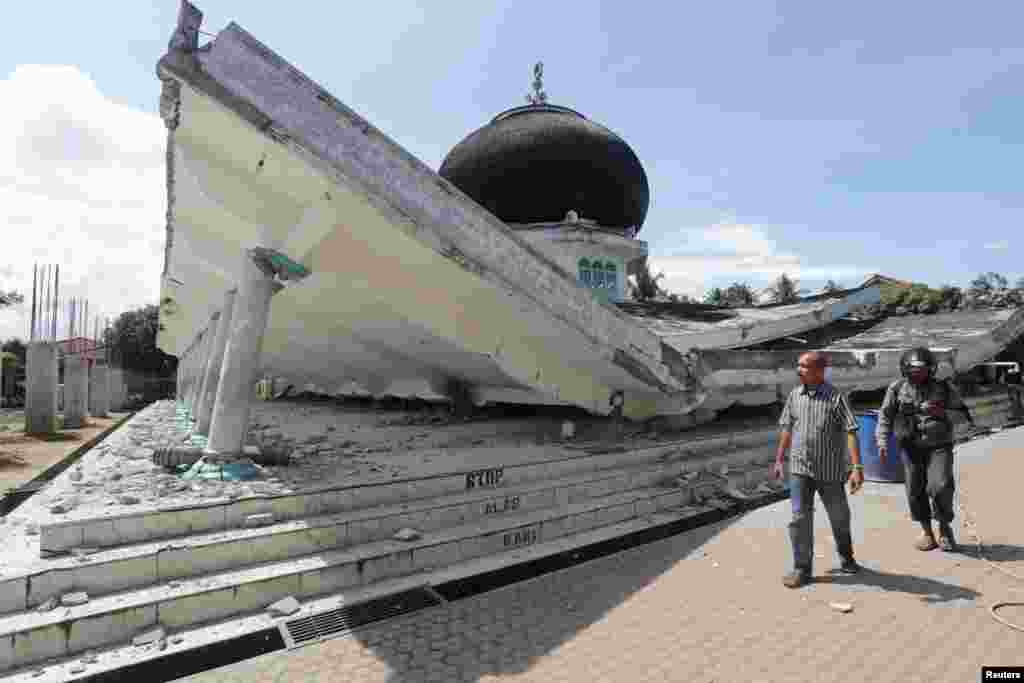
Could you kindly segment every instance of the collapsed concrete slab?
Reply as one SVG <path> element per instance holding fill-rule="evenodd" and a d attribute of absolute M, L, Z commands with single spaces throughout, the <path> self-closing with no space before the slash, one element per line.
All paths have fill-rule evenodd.
<path fill-rule="evenodd" d="M 378 394 L 396 382 L 416 382 L 446 396 L 453 381 L 469 386 L 474 400 L 533 398 L 534 402 L 576 405 L 601 415 L 610 412 L 610 396 L 622 391 L 627 415 L 638 418 L 692 410 L 704 398 L 691 361 L 576 284 L 574 277 L 233 23 L 203 48 L 184 23 L 172 50 L 160 61 L 159 72 L 165 83 L 162 109 L 169 128 L 168 165 L 170 204 L 165 275 L 163 279 L 160 348 L 178 356 L 190 347 L 228 291 L 241 280 L 240 259 L 243 249 L 267 248 L 302 266 L 311 273 L 299 282 L 288 282 L 271 304 L 259 365 L 261 375 L 316 375 L 319 384 L 337 386 L 352 380 Z"/>
<path fill-rule="evenodd" d="M 743 348 L 763 342 L 798 335 L 824 326 L 848 316 L 859 309 L 876 304 L 880 301 L 880 289 L 875 285 L 806 299 L 794 304 L 774 306 L 723 308 L 697 304 L 664 302 L 646 303 L 633 302 L 617 304 L 619 308 L 671 345 L 684 352 L 692 348 L 719 349 Z"/>
<path fill-rule="evenodd" d="M 1024 334 L 1024 309 L 999 309 L 887 318 L 868 330 L 825 347 L 832 361 L 832 384 L 847 392 L 880 390 L 900 377 L 899 359 L 908 348 L 924 346 L 934 351 L 939 362 L 938 376 L 948 377 L 969 371 L 978 364 L 989 361 Z M 806 348 L 783 350 L 702 350 L 699 355 L 704 367 L 701 374 L 712 398 L 703 407 L 711 409 L 720 409 L 733 404 L 762 405 L 780 400 L 796 382 L 795 370 L 797 358 Z"/>

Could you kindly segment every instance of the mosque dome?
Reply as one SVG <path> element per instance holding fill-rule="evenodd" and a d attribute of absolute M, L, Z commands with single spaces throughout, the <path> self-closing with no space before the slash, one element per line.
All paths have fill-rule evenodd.
<path fill-rule="evenodd" d="M 608 129 L 569 108 L 548 104 L 542 100 L 504 111 L 456 145 L 442 163 L 439 174 L 506 223 L 558 222 L 565 219 L 569 211 L 575 211 L 579 217 L 609 228 L 638 228 L 644 223 L 649 203 L 649 188 L 646 174 L 637 156 L 625 141 Z"/>

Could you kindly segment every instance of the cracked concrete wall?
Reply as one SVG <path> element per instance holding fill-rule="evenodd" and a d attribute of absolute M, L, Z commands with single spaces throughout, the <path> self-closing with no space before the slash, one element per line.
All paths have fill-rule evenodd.
<path fill-rule="evenodd" d="M 641 355 L 663 382 L 672 383 L 662 367 L 658 342 L 648 331 L 636 328 L 615 310 L 600 303 L 575 284 L 575 277 L 515 236 L 513 232 L 369 124 L 333 98 L 233 23 L 205 48 L 193 54 L 169 53 L 161 62 L 161 70 L 182 79 L 207 92 L 262 129 L 276 131 L 275 137 L 307 158 L 313 156 L 356 187 L 360 187 L 375 206 L 418 239 L 432 243 L 440 253 L 456 253 L 482 277 L 526 297 L 598 344 Z"/>

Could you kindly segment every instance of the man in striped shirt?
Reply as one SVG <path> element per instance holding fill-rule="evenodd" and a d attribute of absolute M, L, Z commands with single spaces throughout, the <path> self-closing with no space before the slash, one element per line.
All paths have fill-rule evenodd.
<path fill-rule="evenodd" d="M 863 485 L 863 475 L 857 435 L 858 423 L 846 397 L 825 380 L 827 357 L 819 352 L 810 352 L 799 356 L 798 373 L 802 385 L 793 389 L 787 399 L 780 418 L 780 438 L 772 474 L 774 478 L 782 478 L 787 450 L 791 455 L 790 478 L 790 491 L 792 515 L 789 531 L 794 553 L 794 570 L 783 578 L 783 584 L 794 589 L 810 581 L 812 574 L 814 493 L 819 494 L 829 518 L 841 563 L 840 571 L 851 574 L 860 571 L 853 554 L 850 512 L 844 485 L 849 480 L 851 494 L 855 494 Z M 848 446 L 850 456 L 848 465 L 845 451 Z"/>

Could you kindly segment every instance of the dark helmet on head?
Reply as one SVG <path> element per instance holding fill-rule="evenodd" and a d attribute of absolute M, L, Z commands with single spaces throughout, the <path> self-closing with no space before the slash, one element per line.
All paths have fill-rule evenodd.
<path fill-rule="evenodd" d="M 937 363 L 934 355 L 927 347 L 915 347 L 905 352 L 902 356 L 900 362 L 901 373 L 904 377 L 908 377 L 911 369 L 917 367 L 924 367 L 929 371 L 929 375 L 934 375 Z"/>

